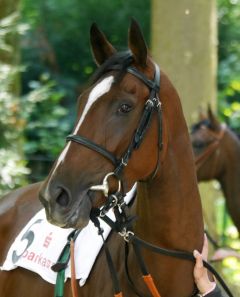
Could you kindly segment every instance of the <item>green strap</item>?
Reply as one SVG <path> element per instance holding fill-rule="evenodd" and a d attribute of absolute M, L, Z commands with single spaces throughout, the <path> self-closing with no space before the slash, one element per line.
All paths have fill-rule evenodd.
<path fill-rule="evenodd" d="M 65 272 L 65 268 L 67 267 L 64 267 L 64 268 L 59 271 L 58 270 L 57 276 L 55 288 L 54 293 L 54 297 L 63 297 L 64 295 L 64 290 Z M 62 253 L 58 262 L 59 263 L 64 263 L 68 262 L 70 255 L 70 245 L 68 242 L 64 248 L 64 250 Z"/>
<path fill-rule="evenodd" d="M 61 270 L 63 271 L 58 272 L 57 277 L 54 293 L 54 297 L 63 297 L 64 295 L 64 286 L 65 274 L 65 270 Z"/>
<path fill-rule="evenodd" d="M 67 267 L 70 257 L 70 244 L 71 240 L 74 240 L 75 241 L 77 237 L 80 232 L 80 230 L 73 230 L 68 236 L 66 245 L 65 246 L 56 264 L 52 266 L 52 270 L 56 272 L 57 272 L 57 276 L 56 283 L 54 291 L 54 297 L 63 297 L 64 295 L 64 288 L 65 274 L 65 270 Z"/>
<path fill-rule="evenodd" d="M 65 246 L 60 256 L 59 257 L 58 262 L 54 265 L 52 266 L 52 270 L 56 272 L 57 272 L 57 276 L 55 288 L 54 293 L 54 297 L 63 297 L 64 295 L 64 290 L 65 274 L 65 270 L 67 267 L 70 257 L 70 244 L 71 240 L 74 240 L 75 241 L 77 237 L 80 232 L 80 230 L 73 230 L 68 236 L 66 245 Z"/>

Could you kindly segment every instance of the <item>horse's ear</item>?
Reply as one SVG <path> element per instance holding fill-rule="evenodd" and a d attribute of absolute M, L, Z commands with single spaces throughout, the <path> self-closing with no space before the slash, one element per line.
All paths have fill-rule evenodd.
<path fill-rule="evenodd" d="M 97 65 L 99 66 L 100 65 L 105 62 L 106 58 L 107 59 L 115 53 L 116 53 L 116 50 L 110 43 L 106 38 L 105 36 L 100 30 L 96 24 L 97 23 L 93 23 L 90 29 L 90 40 L 92 52 Z"/>
<path fill-rule="evenodd" d="M 146 43 L 144 39 L 143 34 L 139 25 L 136 20 L 132 18 L 129 30 L 129 34 L 128 45 L 133 55 L 134 60 L 139 66 L 144 67 L 146 66 L 147 60 L 148 51 Z"/>
<path fill-rule="evenodd" d="M 207 117 L 205 113 L 203 111 L 202 107 L 199 107 L 198 110 L 198 117 L 199 121 L 202 121 L 207 119 Z"/>
<path fill-rule="evenodd" d="M 208 104 L 208 118 L 210 122 L 213 129 L 217 131 L 221 128 L 221 125 L 217 118 L 214 114 L 211 108 L 210 104 Z"/>

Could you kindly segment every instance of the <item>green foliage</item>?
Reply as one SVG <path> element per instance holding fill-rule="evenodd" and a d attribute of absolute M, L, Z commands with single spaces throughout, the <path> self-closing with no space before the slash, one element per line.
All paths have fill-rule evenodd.
<path fill-rule="evenodd" d="M 64 90 L 60 89 L 53 80 L 51 80 L 49 74 L 43 74 L 38 81 L 34 81 L 30 82 L 31 92 L 21 98 L 22 108 L 22 115 L 28 124 L 25 129 L 24 134 L 27 141 L 24 145 L 24 151 L 27 159 L 31 159 L 34 156 L 43 156 L 47 159 L 53 160 L 65 144 L 65 137 L 70 129 L 70 122 L 66 116 L 68 113 L 67 109 L 60 104 L 64 96 Z"/>
<path fill-rule="evenodd" d="M 240 132 L 240 77 L 240 25 L 239 21 L 240 13 L 240 0 L 218 0 L 219 8 L 218 7 L 219 29 L 219 67 L 218 76 L 219 98 L 219 110 L 221 118 L 237 132 Z"/>
<path fill-rule="evenodd" d="M 0 89 L 0 164 L 1 168 L 0 175 L 0 196 L 9 190 L 24 184 L 25 182 L 25 176 L 28 172 L 26 164 L 22 159 L 22 153 L 21 149 L 22 141 L 22 135 L 25 123 L 20 114 L 19 98 L 17 95 L 16 86 L 18 83 L 18 75 L 21 68 L 11 64 L 9 61 L 11 56 L 14 55 L 14 48 L 9 40 L 11 40 L 11 37 L 22 32 L 23 27 L 19 25 L 17 21 L 18 17 L 17 14 L 12 14 L 0 21 L 0 55 L 1 59 L 0 66 L 0 82 L 1 80 Z"/>
<path fill-rule="evenodd" d="M 236 251 L 240 251 L 240 244 L 239 235 L 236 227 L 234 226 L 232 221 L 228 214 L 226 215 L 226 208 L 225 201 L 223 197 L 219 197 L 216 204 L 217 214 L 217 231 L 219 235 L 224 239 L 222 243 L 223 245 L 236 250 Z M 228 257 L 222 261 L 221 266 L 221 272 L 228 285 L 230 285 L 232 289 L 236 290 L 236 294 L 239 293 L 240 285 L 239 287 L 240 275 L 240 263 L 238 259 L 234 257 Z M 226 221 L 226 226 L 223 227 L 224 216 L 228 217 Z"/>
<path fill-rule="evenodd" d="M 29 27 L 25 24 L 19 23 L 19 13 L 15 12 L 0 20 L 0 49 L 1 55 L 4 53 L 11 53 L 11 55 L 14 51 L 14 48 L 9 43 L 9 37 L 21 35 L 25 33 L 28 28 Z"/>
<path fill-rule="evenodd" d="M 92 22 L 96 21 L 108 37 L 117 47 L 121 49 L 127 45 L 127 32 L 130 19 L 133 16 L 137 18 L 142 25 L 145 35 L 149 40 L 150 14 L 150 0 L 129 1 L 119 0 L 114 1 L 106 0 L 100 3 L 96 0 L 85 1 L 71 0 L 66 1 L 64 0 L 38 0 L 34 1 L 28 0 L 22 0 L 22 10 L 23 20 L 32 25 L 31 29 L 23 42 L 22 52 L 24 61 L 29 65 L 30 72 L 26 73 L 24 79 L 29 81 L 29 76 L 40 74 L 47 69 L 54 74 L 63 78 L 63 84 L 65 78 L 71 78 L 75 83 L 75 85 L 82 84 L 91 74 L 95 68 L 91 55 L 89 44 L 89 30 Z"/>
<path fill-rule="evenodd" d="M 12 149 L 5 149 L 1 148 L 0 151 L 0 165 L 1 169 L 0 174 L 0 195 L 2 195 L 16 188 L 24 185 L 27 183 L 25 177 L 28 173 L 29 175 L 29 171 L 26 167 L 26 163 L 18 153 Z"/>
<path fill-rule="evenodd" d="M 96 67 L 92 58 L 89 41 L 89 30 L 93 21 L 97 22 L 111 42 L 120 50 L 125 49 L 127 45 L 127 32 L 131 16 L 137 17 L 142 26 L 145 35 L 149 41 L 150 13 L 150 0 L 129 1 L 119 0 L 114 1 L 106 0 L 100 3 L 96 0 L 85 1 L 73 0 L 34 0 L 21 0 L 22 22 L 26 23 L 31 27 L 22 38 L 21 49 L 22 63 L 27 67 L 22 76 L 22 91 L 23 95 L 21 108 L 26 124 L 24 150 L 28 160 L 54 160 L 64 144 L 66 135 L 70 132 L 75 116 L 76 99 L 83 88 L 83 85 L 92 74 Z M 29 166 L 36 171 L 33 163 L 38 161 L 30 161 Z M 43 175 L 47 173 L 48 167 Z"/>
<path fill-rule="evenodd" d="M 238 100 L 230 102 L 227 100 L 221 100 L 219 106 L 222 118 L 237 134 L 240 134 L 240 101 Z M 227 91 L 232 91 L 231 87 L 229 87 L 222 91 L 222 94 L 227 93 L 229 92 Z M 237 81 L 238 84 L 240 84 L 240 81 Z M 226 94 L 225 98 L 228 98 Z"/>

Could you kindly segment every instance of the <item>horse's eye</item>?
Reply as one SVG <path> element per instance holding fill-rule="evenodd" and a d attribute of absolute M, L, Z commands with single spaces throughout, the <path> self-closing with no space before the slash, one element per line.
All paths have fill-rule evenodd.
<path fill-rule="evenodd" d="M 118 110 L 119 113 L 127 113 L 131 111 L 132 110 L 132 106 L 128 104 L 125 103 L 121 105 Z"/>

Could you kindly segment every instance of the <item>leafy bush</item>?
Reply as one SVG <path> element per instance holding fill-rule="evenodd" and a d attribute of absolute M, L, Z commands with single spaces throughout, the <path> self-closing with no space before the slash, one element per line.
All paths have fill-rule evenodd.
<path fill-rule="evenodd" d="M 42 158 L 53 160 L 62 148 L 64 146 L 65 138 L 70 129 L 71 123 L 66 116 L 68 115 L 68 110 L 60 104 L 65 95 L 64 91 L 59 88 L 53 80 L 51 80 L 48 74 L 43 74 L 38 81 L 31 81 L 30 84 L 32 91 L 22 97 L 22 115 L 28 124 L 25 129 L 24 134 L 27 140 L 24 146 L 24 151 L 27 159 L 31 159 L 34 156 L 42 156 Z"/>
<path fill-rule="evenodd" d="M 0 196 L 9 190 L 24 184 L 26 181 L 25 175 L 29 172 L 26 167 L 26 162 L 23 161 L 23 154 L 22 150 L 23 138 L 23 130 L 25 126 L 25 122 L 21 115 L 18 93 L 17 89 L 18 85 L 18 77 L 20 68 L 10 63 L 12 55 L 15 55 L 13 46 L 9 41 L 11 37 L 21 33 L 23 28 L 22 26 L 18 24 L 18 14 L 12 14 L 0 21 L 0 52 L 1 56 L 0 69 L 0 82 L 1 80 L 0 89 L 0 164 L 1 168 L 0 175 Z"/>
<path fill-rule="evenodd" d="M 30 28 L 21 41 L 21 51 L 22 61 L 26 68 L 22 75 L 22 108 L 24 118 L 26 122 L 24 151 L 29 161 L 28 164 L 35 175 L 32 180 L 37 180 L 47 175 L 49 163 L 54 159 L 64 145 L 66 136 L 73 124 L 75 113 L 76 99 L 81 92 L 83 85 L 96 68 L 91 55 L 89 40 L 89 29 L 93 21 L 97 22 L 102 29 L 118 49 L 126 48 L 127 38 L 127 31 L 130 19 L 133 14 L 141 22 L 145 36 L 149 41 L 150 13 L 150 0 L 129 1 L 115 0 L 117 1 L 105 0 L 99 6 L 99 1 L 93 0 L 87 2 L 75 0 L 34 0 L 22 0 L 22 21 L 28 23 Z"/>
<path fill-rule="evenodd" d="M 13 150 L 5 149 L 0 148 L 0 165 L 1 169 L 0 174 L 0 195 L 2 195 L 8 192 L 8 191 L 24 185 L 28 182 L 25 177 L 29 173 L 29 171 L 26 167 L 26 162 L 22 159 L 20 155 Z"/>
<path fill-rule="evenodd" d="M 240 133 L 240 46 L 239 42 L 240 36 L 240 25 L 239 21 L 240 13 L 240 4 L 238 0 L 218 0 L 219 7 L 218 8 L 219 32 L 219 61 L 218 78 L 219 100 L 219 112 L 222 119 L 224 121 L 233 129 L 238 133 Z"/>

